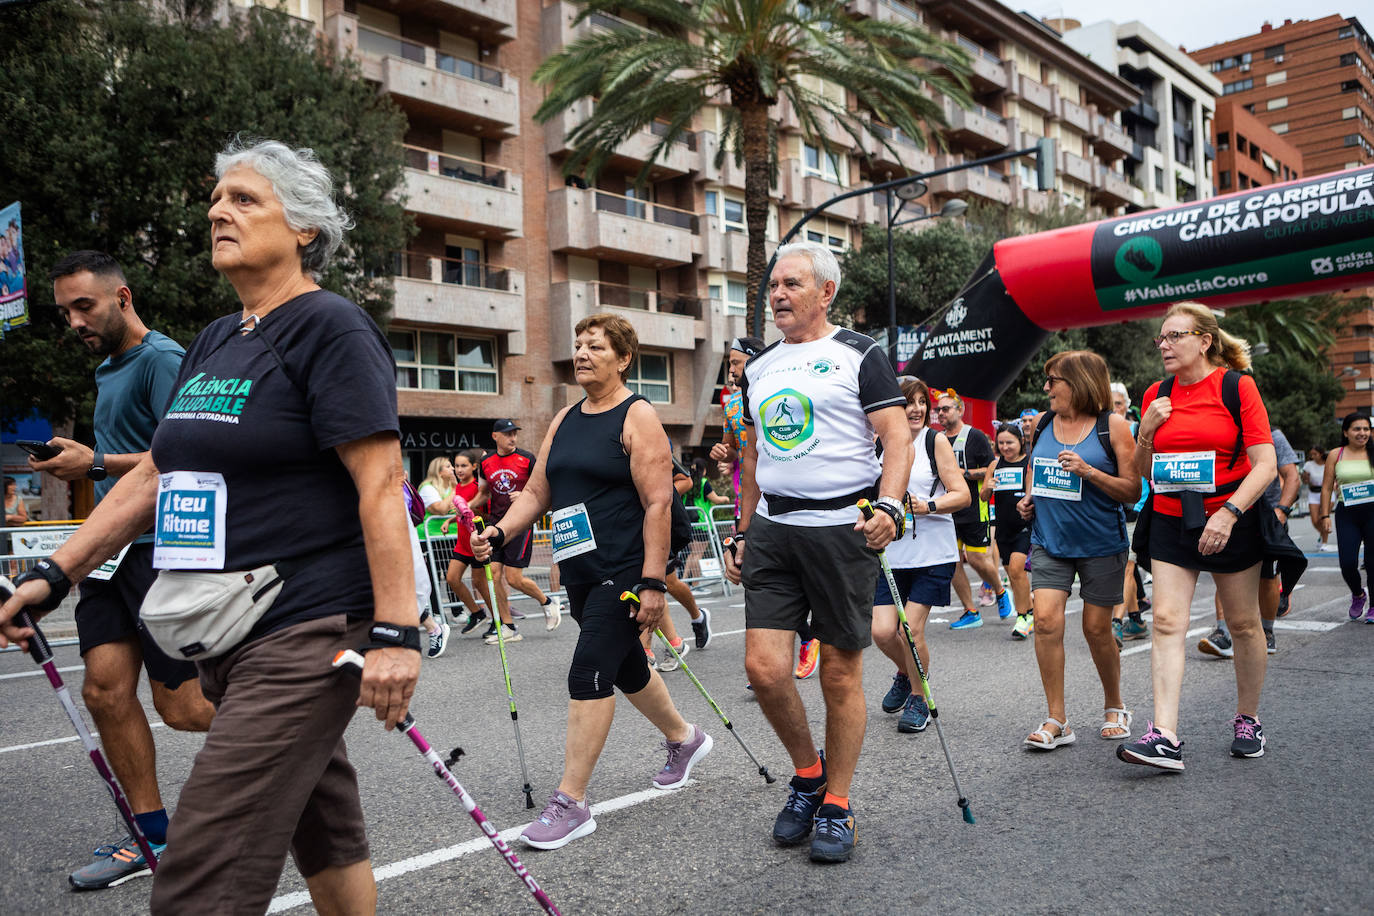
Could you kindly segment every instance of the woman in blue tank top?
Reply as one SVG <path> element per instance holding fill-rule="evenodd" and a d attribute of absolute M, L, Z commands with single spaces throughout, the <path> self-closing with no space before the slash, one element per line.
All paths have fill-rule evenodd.
<path fill-rule="evenodd" d="M 1125 709 L 1120 693 L 1120 660 L 1111 625 L 1112 608 L 1121 600 L 1128 547 L 1122 502 L 1134 502 L 1139 493 L 1139 480 L 1132 468 L 1134 446 L 1128 421 L 1112 412 L 1108 368 L 1100 356 L 1087 351 L 1066 351 L 1052 356 L 1045 366 L 1049 410 L 1037 427 L 1028 467 L 1029 491 L 1017 506 L 1021 516 L 1031 519 L 1034 643 L 1050 715 L 1024 742 L 1028 748 L 1044 751 L 1075 742 L 1076 736 L 1068 724 L 1064 694 L 1064 624 L 1066 604 L 1076 576 L 1083 601 L 1083 631 L 1102 682 L 1105 703 L 1099 737 L 1117 741 L 1129 736 L 1131 713 Z"/>

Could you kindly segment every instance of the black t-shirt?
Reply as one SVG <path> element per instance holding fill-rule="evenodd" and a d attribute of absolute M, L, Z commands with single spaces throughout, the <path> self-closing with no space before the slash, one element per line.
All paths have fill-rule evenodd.
<path fill-rule="evenodd" d="M 966 471 L 985 469 L 993 458 L 992 448 L 988 437 L 979 430 L 970 426 L 966 426 L 968 434 L 963 453 L 956 447 L 957 436 L 946 436 L 955 451 L 960 468 Z M 971 505 L 952 514 L 956 524 L 979 523 L 983 517 L 983 509 L 980 504 L 980 490 L 979 481 L 969 479 L 968 483 L 972 500 Z"/>
<path fill-rule="evenodd" d="M 394 361 L 387 342 L 369 316 L 348 300 L 323 290 L 299 296 L 271 312 L 248 335 L 238 333 L 239 315 L 218 319 L 201 332 L 187 351 L 168 410 L 152 441 L 152 459 L 161 473 L 181 470 L 219 472 L 227 489 L 225 570 L 244 570 L 329 548 L 324 555 L 289 579 L 269 612 L 250 634 L 250 639 L 296 623 L 342 612 L 361 619 L 373 616 L 373 599 L 354 482 L 333 448 L 380 432 L 399 434 Z"/>

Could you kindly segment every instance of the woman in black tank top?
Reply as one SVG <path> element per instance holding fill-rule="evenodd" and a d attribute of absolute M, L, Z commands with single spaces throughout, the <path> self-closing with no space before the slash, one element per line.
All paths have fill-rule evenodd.
<path fill-rule="evenodd" d="M 1025 451 L 1023 436 L 1016 425 L 1004 425 L 996 435 L 995 447 L 997 455 L 989 466 L 981 496 L 985 500 L 993 500 L 995 509 L 995 538 L 999 554 L 1010 583 L 1016 617 L 1011 637 L 1020 640 L 1028 639 L 1033 629 L 1032 607 L 1026 563 L 1030 550 L 1030 525 L 1017 511 L 1017 503 L 1026 493 L 1028 456 Z"/>
<path fill-rule="evenodd" d="M 680 717 L 659 674 L 649 669 L 639 638 L 640 628 L 655 629 L 666 609 L 664 580 L 669 548 L 672 480 L 670 443 L 651 405 L 626 387 L 623 377 L 638 353 L 637 336 L 631 324 L 616 315 L 598 314 L 577 324 L 573 369 L 587 396 L 555 417 L 525 489 L 499 523 L 473 542 L 475 557 L 482 563 L 501 542 L 522 532 L 551 509 L 554 558 L 568 594 L 570 613 L 581 629 L 568 674 L 570 699 L 563 778 L 541 815 L 522 832 L 522 841 L 537 848 L 558 848 L 597 829 L 586 794 L 591 773 L 608 736 L 614 712 L 616 687 L 664 734 L 668 760 L 652 781 L 658 789 L 676 789 L 686 782 L 694 764 L 711 751 L 712 738 Z M 640 603 L 627 607 L 619 595 L 638 586 Z"/>

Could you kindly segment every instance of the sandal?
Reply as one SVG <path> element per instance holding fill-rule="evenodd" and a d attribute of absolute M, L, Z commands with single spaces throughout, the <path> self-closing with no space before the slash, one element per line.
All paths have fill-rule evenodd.
<path fill-rule="evenodd" d="M 1130 736 L 1130 727 L 1133 717 L 1130 711 L 1120 708 L 1104 708 L 1104 720 L 1099 727 L 1099 737 L 1105 740 L 1122 740 Z M 1118 735 L 1110 735 L 1106 733 L 1109 729 L 1121 729 L 1123 733 Z M 1113 721 L 1108 717 L 1115 713 L 1120 721 Z"/>
<path fill-rule="evenodd" d="M 1052 750 L 1060 746 L 1075 743 L 1076 735 L 1070 728 L 1066 722 L 1062 722 L 1052 717 L 1047 717 L 1041 727 L 1032 733 L 1023 742 L 1026 746 L 1043 751 Z M 1054 735 L 1047 729 L 1048 725 L 1055 725 L 1059 730 L 1059 735 Z M 1038 737 L 1044 740 L 1033 740 Z"/>

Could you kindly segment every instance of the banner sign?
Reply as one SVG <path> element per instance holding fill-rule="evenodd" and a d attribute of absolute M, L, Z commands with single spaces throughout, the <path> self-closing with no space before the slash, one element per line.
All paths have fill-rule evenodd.
<path fill-rule="evenodd" d="M 9 331 L 29 323 L 26 296 L 26 276 L 22 238 L 22 225 L 19 202 L 0 209 L 0 340 Z"/>

